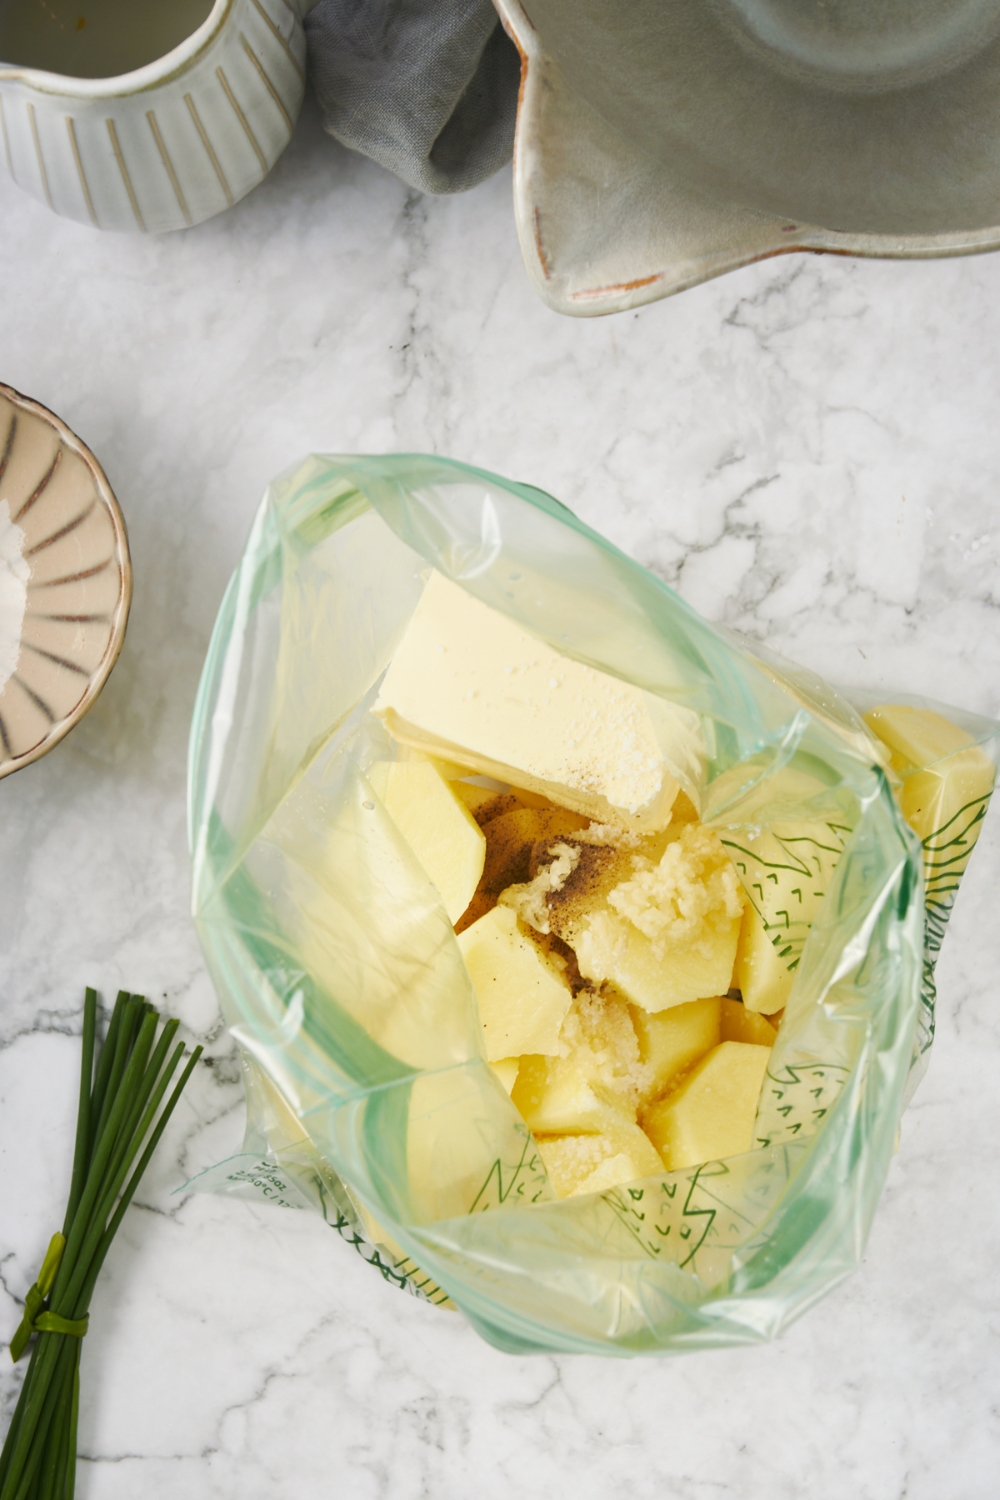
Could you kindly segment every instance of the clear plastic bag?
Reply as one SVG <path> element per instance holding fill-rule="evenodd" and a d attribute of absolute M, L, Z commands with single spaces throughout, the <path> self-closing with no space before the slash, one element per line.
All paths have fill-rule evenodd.
<path fill-rule="evenodd" d="M 829 686 L 710 627 L 664 585 L 539 491 L 439 458 L 397 456 L 374 459 L 309 458 L 268 490 L 220 612 L 198 696 L 190 751 L 190 823 L 196 923 L 226 1019 L 244 1050 L 251 1129 L 245 1156 L 209 1173 L 203 1185 L 301 1198 L 360 1245 L 388 1277 L 455 1304 L 487 1339 L 505 1349 L 635 1354 L 757 1341 L 774 1335 L 858 1264 L 892 1152 L 903 1104 L 933 1034 L 933 952 L 925 953 L 924 859 L 937 858 L 948 879 L 937 883 L 930 947 L 938 941 L 988 797 L 925 851 L 899 811 L 900 772 L 852 706 Z M 430 565 L 568 655 L 697 713 L 709 763 L 701 818 L 735 846 L 789 817 L 826 821 L 846 843 L 802 952 L 759 1105 L 755 1151 L 597 1194 L 556 1201 L 532 1137 L 485 1059 L 476 1003 L 451 925 L 435 893 L 366 779 L 366 768 L 393 749 L 370 705 L 420 596 Z M 959 715 L 969 743 L 997 762 L 996 724 Z"/>

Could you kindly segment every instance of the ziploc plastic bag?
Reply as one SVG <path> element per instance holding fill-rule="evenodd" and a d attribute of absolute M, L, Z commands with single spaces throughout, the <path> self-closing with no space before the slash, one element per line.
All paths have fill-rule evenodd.
<path fill-rule="evenodd" d="M 636 1354 L 747 1342 L 771 1337 L 857 1265 L 893 1149 L 904 1099 L 933 1035 L 933 957 L 992 786 L 996 724 L 949 712 L 981 772 L 970 801 L 917 840 L 897 801 L 910 776 L 936 777 L 880 745 L 844 698 L 808 674 L 751 651 L 702 620 L 666 587 L 543 493 L 443 459 L 398 456 L 373 459 L 309 458 L 267 492 L 217 621 L 196 706 L 189 763 L 195 921 L 226 1018 L 244 1050 L 252 1137 L 245 1157 L 215 1171 L 215 1184 L 303 1198 L 369 1252 L 386 1275 L 453 1302 L 488 1340 L 506 1349 Z M 442 903 L 367 780 L 366 769 L 395 752 L 371 706 L 432 566 L 563 653 L 692 711 L 701 723 L 707 768 L 700 815 L 727 843 L 752 898 L 754 849 L 796 818 L 826 825 L 842 849 L 815 920 L 787 948 L 795 979 L 761 1094 L 753 1152 L 600 1193 L 557 1201 L 529 1132 L 487 1062 L 472 988 Z M 914 783 L 926 821 L 931 783 Z M 931 917 L 925 910 L 925 860 L 930 864 Z"/>

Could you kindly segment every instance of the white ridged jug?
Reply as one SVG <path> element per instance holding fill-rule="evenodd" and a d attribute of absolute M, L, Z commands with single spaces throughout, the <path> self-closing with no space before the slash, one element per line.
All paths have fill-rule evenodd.
<path fill-rule="evenodd" d="M 186 0 L 172 13 L 159 10 L 165 0 L 124 0 L 91 0 L 52 0 L 45 8 L 45 31 L 30 14 L 33 0 L 8 0 L 0 38 L 0 57 L 14 40 L 32 65 L 0 62 L 0 129 L 7 166 L 17 184 L 60 214 L 103 229 L 156 232 L 192 226 L 232 206 L 262 181 L 289 140 L 305 93 L 305 46 L 302 17 L 312 0 Z M 37 59 L 72 66 L 77 45 L 89 71 L 154 51 L 153 59 L 109 77 L 76 76 L 33 65 Z M 171 44 L 186 13 L 195 28 Z M 91 25 L 86 52 L 72 34 Z M 146 36 L 141 35 L 143 8 L 152 4 Z M 155 57 L 156 40 L 166 38 L 168 50 Z M 28 23 L 18 33 L 19 5 Z M 90 16 L 74 16 L 74 10 L 89 10 Z"/>

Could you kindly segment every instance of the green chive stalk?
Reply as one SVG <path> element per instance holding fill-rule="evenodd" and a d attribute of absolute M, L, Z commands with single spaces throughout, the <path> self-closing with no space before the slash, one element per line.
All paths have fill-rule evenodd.
<path fill-rule="evenodd" d="M 170 1050 L 178 1022 L 168 1021 L 156 1039 L 159 1013 L 141 996 L 122 991 L 117 997 L 103 1045 L 97 1049 L 97 994 L 88 988 L 85 995 L 80 1089 L 71 1186 L 61 1233 L 54 1234 L 37 1280 L 26 1297 L 25 1314 L 9 1348 L 16 1362 L 33 1342 L 27 1372 L 0 1457 L 0 1500 L 74 1500 L 81 1345 L 89 1323 L 89 1305 L 104 1259 L 171 1114 L 203 1049 L 199 1045 L 188 1059 L 164 1105 L 163 1100 L 184 1054 L 183 1043 Z"/>

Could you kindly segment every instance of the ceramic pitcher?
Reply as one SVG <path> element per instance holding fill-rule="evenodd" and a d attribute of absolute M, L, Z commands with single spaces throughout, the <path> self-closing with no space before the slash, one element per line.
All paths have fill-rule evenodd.
<path fill-rule="evenodd" d="M 62 215 L 105 229 L 157 232 L 191 226 L 233 205 L 261 182 L 289 140 L 304 95 L 305 43 L 302 18 L 310 0 L 44 0 L 7 0 L 0 13 L 0 59 L 0 100 L 0 128 L 7 165 L 17 184 Z"/>

